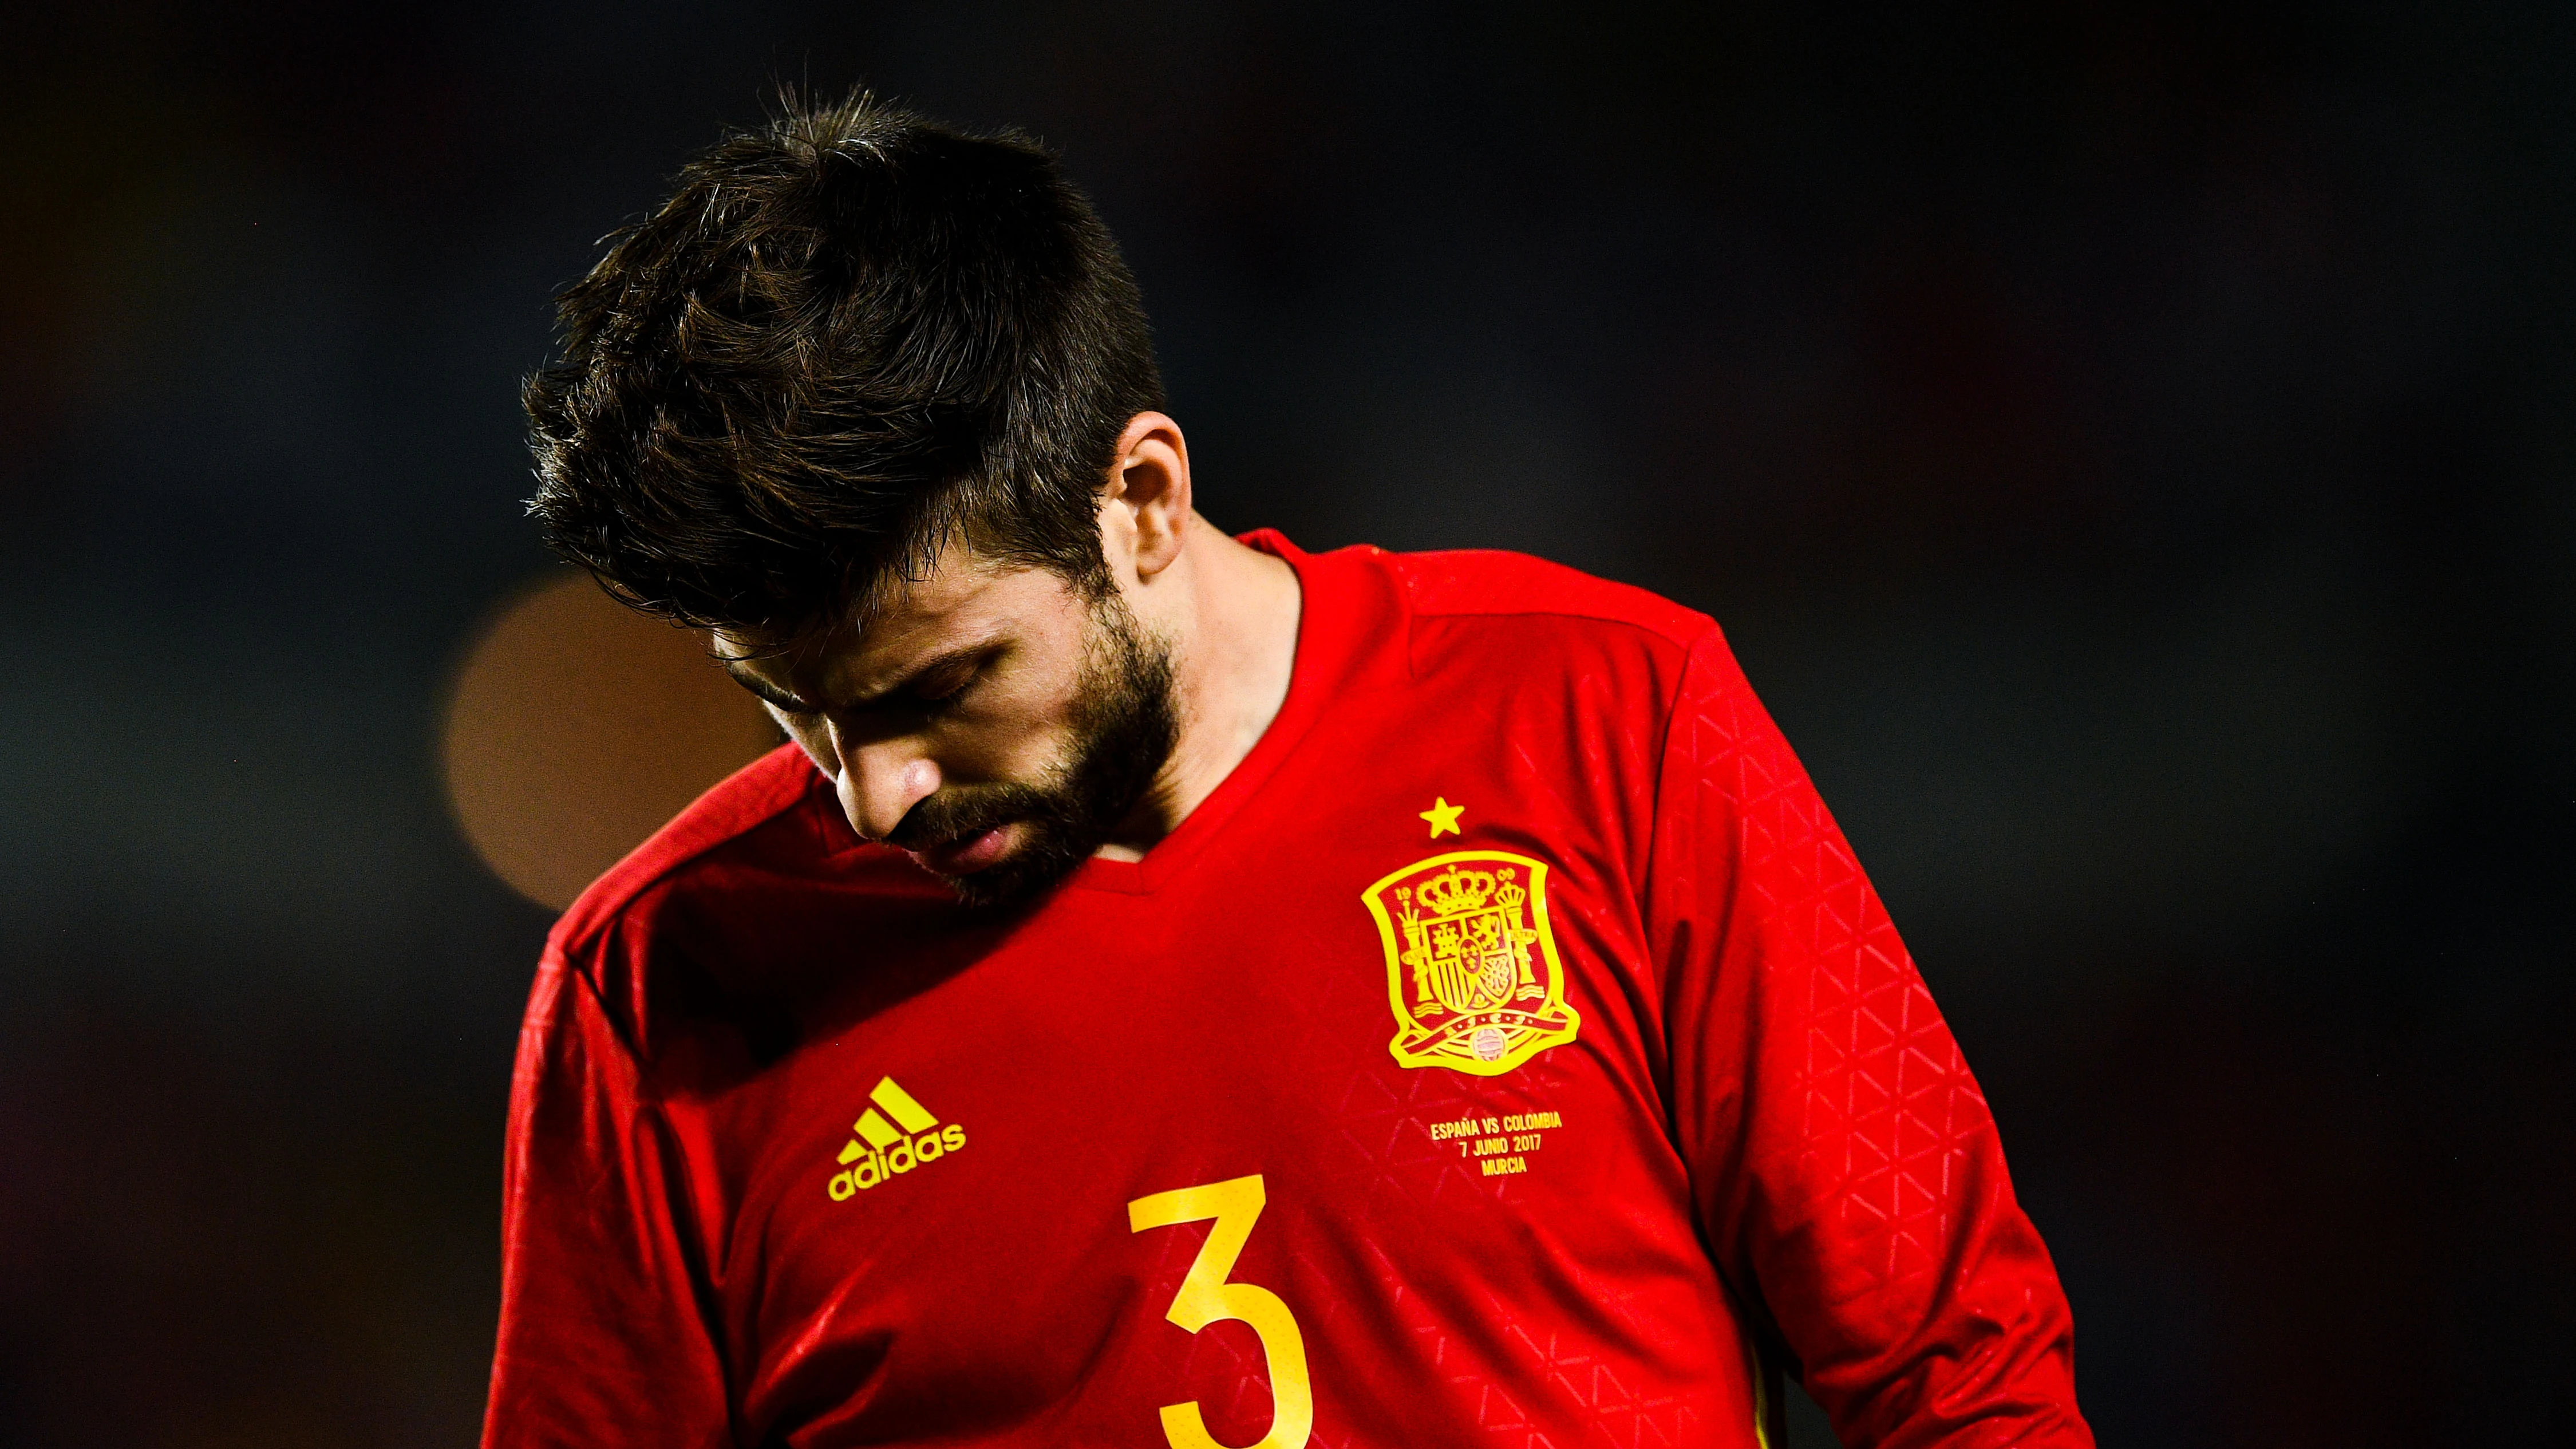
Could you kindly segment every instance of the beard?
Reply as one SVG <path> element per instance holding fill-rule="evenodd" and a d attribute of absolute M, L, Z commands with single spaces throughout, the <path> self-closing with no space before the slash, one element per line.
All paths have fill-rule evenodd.
<path fill-rule="evenodd" d="M 970 910 L 1001 912 L 1035 903 L 1110 840 L 1144 797 L 1176 748 L 1180 730 L 1174 666 L 1168 645 L 1147 635 L 1122 599 L 1113 594 L 1095 606 L 1071 721 L 1072 738 L 1063 757 L 1036 782 L 1003 782 L 946 787 L 917 802 L 887 839 L 906 849 L 969 837 L 1012 823 L 1026 829 L 1019 849 L 981 870 L 942 879 Z"/>

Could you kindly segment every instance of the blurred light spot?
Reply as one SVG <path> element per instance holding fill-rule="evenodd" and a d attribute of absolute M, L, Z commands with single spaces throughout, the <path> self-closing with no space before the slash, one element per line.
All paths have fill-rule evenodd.
<path fill-rule="evenodd" d="M 701 635 L 633 613 L 606 597 L 587 576 L 576 574 L 543 582 L 506 604 L 472 648 L 456 676 L 444 723 L 441 748 L 449 800 L 462 830 L 487 866 L 529 899 L 557 910 L 702 792 L 779 741 L 767 715 L 708 660 Z"/>

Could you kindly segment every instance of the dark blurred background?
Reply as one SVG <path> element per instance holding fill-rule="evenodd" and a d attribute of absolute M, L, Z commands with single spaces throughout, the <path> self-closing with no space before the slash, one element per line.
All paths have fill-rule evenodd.
<path fill-rule="evenodd" d="M 2082 1394 L 2107 1444 L 2333 1446 L 2546 1443 L 2576 1405 L 2576 987 L 2563 917 L 2576 891 L 2576 315 L 2576 12 L 2561 6 L 1771 6 L 702 4 L 246 5 L 8 5 L 0 68 L 0 1094 L 0 1442 L 35 1446 L 462 1445 L 476 1433 L 495 1311 L 499 1143 L 516 1019 L 547 918 L 480 864 L 451 807 L 455 675 L 503 604 L 550 575 L 518 504 L 529 488 L 514 387 L 549 347 L 548 301 L 689 150 L 758 117 L 772 82 L 868 83 L 952 120 L 1021 124 L 1059 145 L 1123 239 L 1144 285 L 1209 515 L 1321 545 L 1513 546 L 1656 589 L 1717 615 L 1869 865 L 1989 1090 L 2017 1176 L 2076 1304 Z"/>

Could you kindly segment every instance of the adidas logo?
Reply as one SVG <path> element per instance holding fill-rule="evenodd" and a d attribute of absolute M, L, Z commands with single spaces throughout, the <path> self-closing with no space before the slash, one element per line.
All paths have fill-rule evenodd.
<path fill-rule="evenodd" d="M 963 1127 L 953 1123 L 944 1126 L 890 1077 L 882 1079 L 870 1093 L 871 1107 L 852 1126 L 856 1136 L 844 1146 L 837 1160 L 844 1168 L 830 1179 L 826 1190 L 836 1203 L 958 1150 L 966 1144 Z"/>

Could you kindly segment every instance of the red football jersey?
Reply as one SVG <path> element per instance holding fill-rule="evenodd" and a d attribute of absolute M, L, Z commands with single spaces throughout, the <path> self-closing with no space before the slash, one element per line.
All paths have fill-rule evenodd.
<path fill-rule="evenodd" d="M 1986 1104 L 1853 855 L 1706 618 L 1641 592 L 1511 554 L 1304 553 L 1265 533 L 1304 588 L 1292 687 L 1275 722 L 1217 790 L 1138 863 L 1091 859 L 1035 911 L 1005 925 L 970 916 L 901 853 L 854 837 L 826 780 L 789 746 L 723 783 L 598 883 L 553 931 L 523 1029 L 509 1130 L 503 1307 L 486 1445 L 1752 1445 L 1777 1441 L 1774 1365 L 1792 1364 L 1849 1444 L 2090 1445 L 2072 1393 L 2069 1312 L 2042 1244 L 2015 1202 Z"/>

